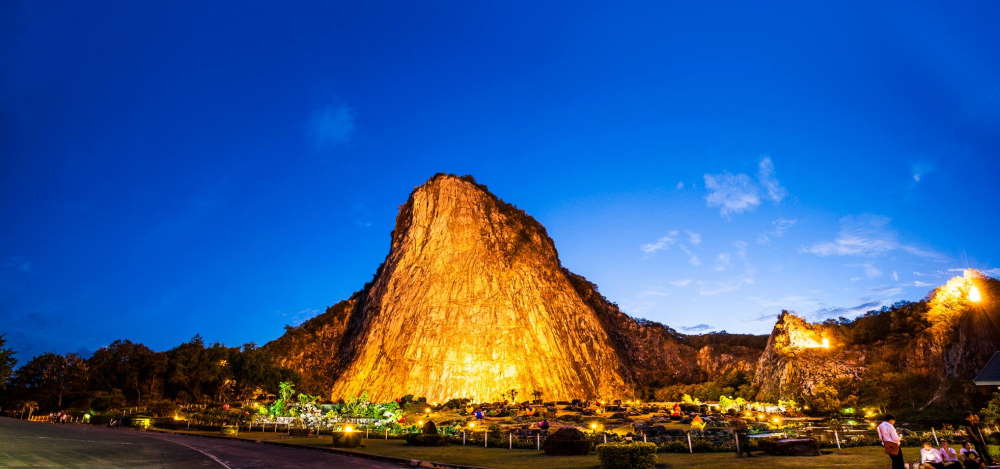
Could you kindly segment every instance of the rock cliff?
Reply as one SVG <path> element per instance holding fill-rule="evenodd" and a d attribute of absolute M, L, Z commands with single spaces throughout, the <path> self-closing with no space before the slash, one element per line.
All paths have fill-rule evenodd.
<path fill-rule="evenodd" d="M 783 311 L 769 337 L 730 334 L 683 335 L 660 323 L 631 318 L 600 294 L 596 285 L 562 266 L 555 247 L 542 225 L 519 209 L 504 202 L 470 178 L 439 174 L 415 189 L 400 208 L 387 257 L 372 280 L 350 298 L 340 302 L 265 346 L 283 365 L 302 374 L 302 390 L 341 399 L 367 392 L 376 401 L 412 394 L 441 402 L 453 397 L 485 401 L 503 400 L 513 389 L 522 400 L 539 390 L 548 399 L 648 397 L 651 390 L 664 385 L 696 383 L 744 373 L 752 376 L 756 399 L 773 402 L 787 398 L 831 412 L 842 406 L 874 404 L 889 408 L 962 407 L 984 392 L 973 388 L 970 379 L 1000 345 L 1000 282 L 970 270 L 932 292 L 925 300 L 867 314 L 852 321 L 812 324 L 791 313 Z"/>
<path fill-rule="evenodd" d="M 460 397 L 481 401 L 501 400 L 511 389 L 524 399 L 537 389 L 548 399 L 631 398 L 640 386 L 698 381 L 713 373 L 751 369 L 762 347 L 727 344 L 723 337 L 713 343 L 688 343 L 688 338 L 663 325 L 630 318 L 599 294 L 595 285 L 562 267 L 552 240 L 538 221 L 499 199 L 470 178 L 439 174 L 414 190 L 399 212 L 388 255 L 372 281 L 356 294 L 267 345 L 283 365 L 301 372 L 306 389 L 326 389 L 333 400 L 368 393 L 373 399 L 384 400 L 411 394 L 437 401 Z"/>
<path fill-rule="evenodd" d="M 968 269 L 963 276 L 954 278 L 935 290 L 924 300 L 869 314 L 847 323 L 811 324 L 787 311 L 781 314 L 757 363 L 754 381 L 760 400 L 793 399 L 831 410 L 837 406 L 854 404 L 920 410 L 933 406 L 947 410 L 966 408 L 983 392 L 972 385 L 971 379 L 1000 346 L 1000 309 L 995 299 L 1000 292 L 1000 282 Z"/>

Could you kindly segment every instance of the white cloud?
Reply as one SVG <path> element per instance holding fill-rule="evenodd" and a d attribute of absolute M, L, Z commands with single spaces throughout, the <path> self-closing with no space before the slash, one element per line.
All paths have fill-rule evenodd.
<path fill-rule="evenodd" d="M 732 280 L 712 283 L 707 286 L 702 286 L 699 290 L 699 294 L 703 296 L 711 296 L 736 291 L 745 286 L 751 285 L 755 283 L 755 279 L 750 275 L 746 275 Z"/>
<path fill-rule="evenodd" d="M 747 254 L 748 243 L 739 240 L 732 243 L 735 250 L 735 258 L 731 252 L 722 252 L 717 255 L 716 260 L 715 270 L 720 272 L 732 270 L 736 260 L 740 261 L 744 270 L 739 277 L 725 281 L 705 282 L 699 282 L 700 287 L 699 294 L 704 296 L 708 296 L 735 291 L 740 289 L 745 286 L 754 284 L 756 276 L 756 269 L 749 261 Z"/>
<path fill-rule="evenodd" d="M 699 245 L 702 241 L 702 237 L 700 233 L 695 232 L 688 230 L 684 230 L 688 237 L 690 244 L 695 245 Z"/>
<path fill-rule="evenodd" d="M 678 181 L 675 186 L 676 190 L 680 190 L 684 189 L 685 185 L 686 184 L 682 181 Z"/>
<path fill-rule="evenodd" d="M 779 203 L 787 195 L 787 191 L 780 183 L 775 175 L 774 164 L 770 157 L 763 157 L 759 163 L 756 183 L 749 175 L 743 173 L 733 174 L 726 172 L 718 174 L 704 174 L 705 187 L 709 191 L 705 198 L 708 207 L 719 207 L 721 215 L 727 217 L 731 215 L 751 211 L 761 204 L 761 194 L 763 190 L 763 197 L 775 203 Z"/>
<path fill-rule="evenodd" d="M 715 271 L 723 271 L 728 270 L 731 265 L 731 257 L 730 253 L 726 252 L 722 252 L 717 255 L 716 262 Z"/>
<path fill-rule="evenodd" d="M 847 317 L 849 318 L 873 309 L 878 309 L 887 303 L 883 301 L 874 300 L 870 300 L 854 306 L 844 307 L 829 307 L 818 309 L 810 314 L 814 320 L 821 320 L 838 317 Z"/>
<path fill-rule="evenodd" d="M 290 324 L 297 327 L 307 320 L 323 312 L 323 310 L 316 308 L 304 308 L 292 313 L 282 313 L 281 316 L 288 318 Z"/>
<path fill-rule="evenodd" d="M 650 296 L 665 297 L 670 295 L 670 293 L 659 288 L 650 288 L 639 293 L 644 296 Z"/>
<path fill-rule="evenodd" d="M 720 207 L 720 215 L 727 216 L 752 210 L 761 204 L 757 188 L 747 174 L 735 174 L 723 173 L 714 175 L 708 174 L 704 175 L 705 185 L 709 192 L 705 199 L 709 207 Z"/>
<path fill-rule="evenodd" d="M 679 287 L 684 287 L 688 286 L 692 283 L 692 279 L 677 279 L 679 280 L 674 280 L 669 282 L 672 286 Z"/>
<path fill-rule="evenodd" d="M 645 254 L 651 254 L 663 250 L 668 250 L 674 246 L 688 257 L 688 262 L 694 266 L 701 266 L 701 260 L 693 250 L 685 243 L 680 238 L 681 231 L 677 230 L 672 230 L 664 236 L 658 239 L 654 242 L 641 245 L 640 248 Z M 688 230 L 684 230 L 688 240 L 691 244 L 696 245 L 701 243 L 701 234 Z"/>
<path fill-rule="evenodd" d="M 899 276 L 898 272 L 894 271 L 891 274 L 892 277 L 894 281 L 899 281 Z"/>
<path fill-rule="evenodd" d="M 681 244 L 677 247 L 688 256 L 688 262 L 693 266 L 698 266 L 702 265 L 702 262 L 698 256 L 690 249 L 684 244 Z"/>
<path fill-rule="evenodd" d="M 870 263 L 863 263 L 861 264 L 849 264 L 846 266 L 853 267 L 861 267 L 864 273 L 867 278 L 876 278 L 882 275 L 881 270 L 877 268 L 874 264 Z"/>
<path fill-rule="evenodd" d="M 773 228 L 771 234 L 777 237 L 781 237 L 792 227 L 797 223 L 796 219 L 779 218 L 772 221 Z"/>
<path fill-rule="evenodd" d="M 748 243 L 742 240 L 738 240 L 732 243 L 737 252 L 737 256 L 741 259 L 745 261 L 747 256 L 747 249 Z"/>
<path fill-rule="evenodd" d="M 749 297 L 749 300 L 754 301 L 764 308 L 780 308 L 798 310 L 805 310 L 814 309 L 820 307 L 821 303 L 817 298 L 799 295 L 791 295 L 783 297 L 775 298 Z"/>
<path fill-rule="evenodd" d="M 930 282 L 926 282 L 918 280 L 916 280 L 911 283 L 907 285 L 909 286 L 918 287 L 930 287 L 934 286 L 934 284 Z"/>
<path fill-rule="evenodd" d="M 885 287 L 875 288 L 871 290 L 874 298 L 887 299 L 898 295 L 902 293 L 902 288 L 897 286 L 898 287 Z"/>
<path fill-rule="evenodd" d="M 646 253 L 653 253 L 662 250 L 667 249 L 676 243 L 676 238 L 679 232 L 675 230 L 672 230 L 667 235 L 658 239 L 654 242 L 645 244 L 640 247 L 641 250 Z"/>
<path fill-rule="evenodd" d="M 942 258 L 942 255 L 933 251 L 902 243 L 898 241 L 896 233 L 888 228 L 890 219 L 885 216 L 867 215 L 849 216 L 841 218 L 838 236 L 832 241 L 817 243 L 800 249 L 800 252 L 823 256 L 846 255 L 869 256 L 877 256 L 895 250 L 901 250 L 920 257 L 935 258 Z"/>
<path fill-rule="evenodd" d="M 324 148 L 346 143 L 350 140 L 355 130 L 355 112 L 351 107 L 344 105 L 332 105 L 313 113 L 308 124 L 308 132 L 317 147 Z"/>
<path fill-rule="evenodd" d="M 759 162 L 758 169 L 758 179 L 762 187 L 765 189 L 766 195 L 769 199 L 776 203 L 780 202 L 787 194 L 786 189 L 781 186 L 774 174 L 775 172 L 773 163 L 770 157 L 765 157 Z"/>

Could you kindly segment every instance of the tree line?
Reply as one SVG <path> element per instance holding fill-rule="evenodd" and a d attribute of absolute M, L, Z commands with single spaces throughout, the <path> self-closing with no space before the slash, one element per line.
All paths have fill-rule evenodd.
<path fill-rule="evenodd" d="M 66 409 L 84 409 L 103 410 L 129 406 L 146 406 L 165 401 L 183 404 L 202 404 L 244 402 L 265 394 L 277 394 L 279 381 L 298 382 L 299 378 L 295 372 L 278 366 L 268 351 L 251 343 L 238 347 L 227 347 L 221 344 L 206 345 L 201 337 L 197 335 L 189 341 L 163 352 L 157 352 L 142 344 L 124 340 L 118 340 L 98 350 L 88 359 L 73 353 L 63 354 L 47 353 L 38 355 L 15 370 L 14 351 L 5 347 L 5 339 L 0 335 L 0 408 L 6 409 L 32 402 L 42 412 Z"/>

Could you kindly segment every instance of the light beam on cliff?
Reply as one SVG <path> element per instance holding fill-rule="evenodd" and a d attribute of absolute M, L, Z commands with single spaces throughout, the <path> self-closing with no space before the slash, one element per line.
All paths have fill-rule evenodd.
<path fill-rule="evenodd" d="M 980 292 L 977 286 L 973 285 L 969 288 L 967 299 L 971 302 L 977 303 L 982 301 L 982 297 Z"/>

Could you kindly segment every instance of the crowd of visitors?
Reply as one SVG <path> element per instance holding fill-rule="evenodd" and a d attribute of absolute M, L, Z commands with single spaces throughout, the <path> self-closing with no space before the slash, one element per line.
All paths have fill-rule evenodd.
<path fill-rule="evenodd" d="M 920 457 L 918 468 L 923 469 L 983 469 L 994 464 L 988 450 L 987 443 L 981 430 L 979 417 L 970 411 L 965 417 L 965 432 L 966 440 L 957 452 L 946 439 L 940 442 L 937 448 L 931 441 L 924 441 L 919 453 Z M 894 416 L 887 414 L 877 428 L 877 432 L 885 452 L 889 456 L 892 469 L 906 469 L 906 465 L 901 446 L 901 439 L 895 427 L 896 420 Z"/>

